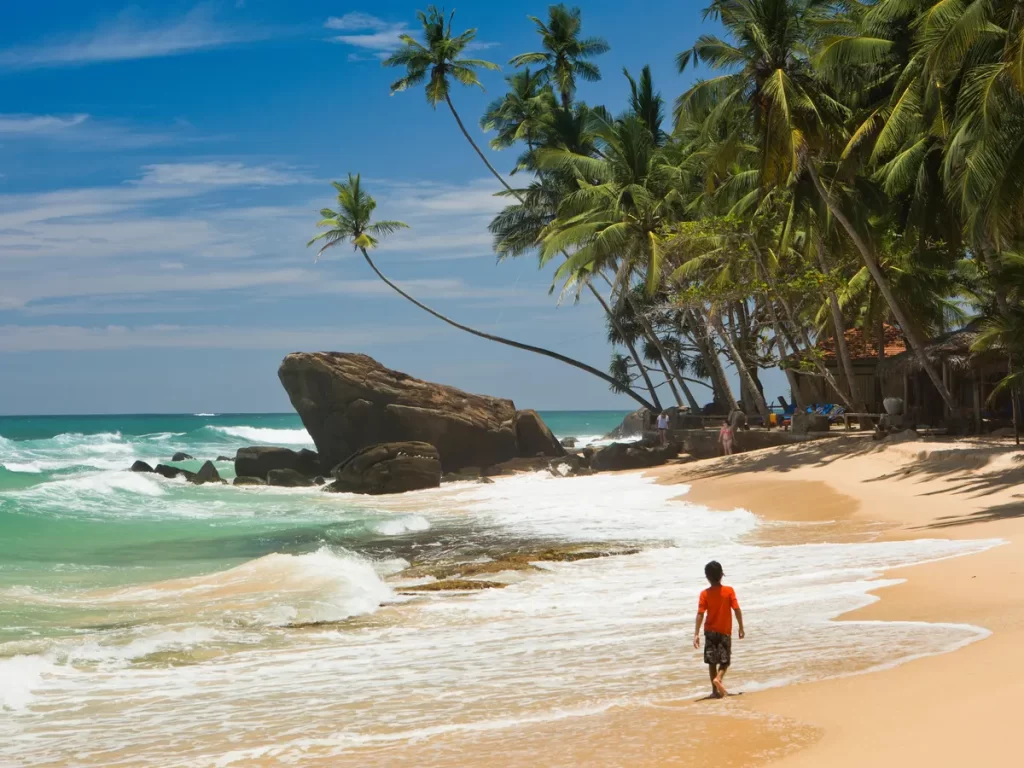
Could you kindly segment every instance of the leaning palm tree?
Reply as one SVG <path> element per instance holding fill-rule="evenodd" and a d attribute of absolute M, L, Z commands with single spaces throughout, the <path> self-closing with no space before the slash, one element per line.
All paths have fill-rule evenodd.
<path fill-rule="evenodd" d="M 466 129 L 451 99 L 450 90 L 450 77 L 463 85 L 483 87 L 479 80 L 476 69 L 499 70 L 499 65 L 484 60 L 461 58 L 467 46 L 475 39 L 477 29 L 470 29 L 453 37 L 451 27 L 454 11 L 445 18 L 444 11 L 430 5 L 426 12 L 416 12 L 423 29 L 424 42 L 420 42 L 406 34 L 399 36 L 403 46 L 382 62 L 384 67 L 405 67 L 406 74 L 391 85 L 392 94 L 402 91 L 426 81 L 425 91 L 428 102 L 435 108 L 440 101 L 446 103 L 464 136 L 489 170 L 509 192 L 514 192 L 498 171 L 494 168 Z"/>
<path fill-rule="evenodd" d="M 549 6 L 548 23 L 534 16 L 529 17 L 534 23 L 541 37 L 543 50 L 514 56 L 509 62 L 514 66 L 541 65 L 541 73 L 554 87 L 560 93 L 562 108 L 568 110 L 577 87 L 577 79 L 596 81 L 600 79 L 600 72 L 597 65 L 585 60 L 604 53 L 611 49 L 606 41 L 600 38 L 580 38 L 582 22 L 580 8 L 569 8 L 563 4 Z"/>
<path fill-rule="evenodd" d="M 655 410 L 652 404 L 629 388 L 624 389 L 620 381 L 595 368 L 556 352 L 486 333 L 454 321 L 419 301 L 388 279 L 379 269 L 368 253 L 379 245 L 379 239 L 409 226 L 399 221 L 371 221 L 377 202 L 362 188 L 360 175 L 349 174 L 347 182 L 332 182 L 337 194 L 338 210 L 322 209 L 320 213 L 322 218 L 316 226 L 327 229 L 310 240 L 307 246 L 322 243 L 316 258 L 330 248 L 347 243 L 360 253 L 379 279 L 401 296 L 419 308 L 451 326 L 480 338 L 554 359 L 594 375 L 609 384 L 614 390 L 628 395 L 646 409 Z"/>
<path fill-rule="evenodd" d="M 518 142 L 524 142 L 528 151 L 518 160 L 516 170 L 530 167 L 534 150 L 548 132 L 552 124 L 556 101 L 552 90 L 541 75 L 527 69 L 505 78 L 510 88 L 503 96 L 493 101 L 487 108 L 480 122 L 483 131 L 496 131 L 496 137 L 490 141 L 491 148 L 500 150 L 512 147 Z"/>

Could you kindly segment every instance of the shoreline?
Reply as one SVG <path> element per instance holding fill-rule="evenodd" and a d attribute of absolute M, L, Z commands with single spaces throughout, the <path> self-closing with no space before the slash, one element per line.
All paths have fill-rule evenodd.
<path fill-rule="evenodd" d="M 970 733 L 998 733 L 1013 726 L 1015 709 L 1024 691 L 1024 672 L 1016 671 L 1016 651 L 1024 637 L 1024 588 L 1017 577 L 1024 572 L 1024 501 L 1016 492 L 1024 474 L 1012 446 L 991 441 L 922 441 L 888 445 L 847 442 L 837 450 L 776 449 L 648 471 L 661 482 L 692 486 L 680 499 L 718 509 L 745 508 L 764 520 L 827 524 L 823 531 L 832 535 L 868 535 L 891 541 L 924 538 L 959 540 L 1002 539 L 1001 544 L 981 552 L 890 569 L 881 578 L 898 581 L 871 590 L 872 603 L 833 619 L 843 623 L 907 622 L 975 627 L 988 633 L 945 652 L 895 660 L 893 665 L 810 682 L 798 682 L 746 694 L 736 708 L 740 712 L 781 718 L 819 732 L 821 737 L 781 758 L 765 758 L 751 764 L 798 768 L 805 766 L 862 766 L 876 760 L 901 763 L 946 765 L 966 759 L 1007 766 L 1015 761 L 1006 740 L 971 738 Z M 794 462 L 792 453 L 807 454 Z"/>

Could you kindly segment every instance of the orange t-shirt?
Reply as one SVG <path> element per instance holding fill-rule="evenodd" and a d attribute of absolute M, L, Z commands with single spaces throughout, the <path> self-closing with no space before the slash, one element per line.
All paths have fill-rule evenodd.
<path fill-rule="evenodd" d="M 700 593 L 698 613 L 706 613 L 704 632 L 716 632 L 726 635 L 731 635 L 732 629 L 732 609 L 738 609 L 739 605 L 734 589 L 728 586 L 721 585 L 709 587 Z"/>

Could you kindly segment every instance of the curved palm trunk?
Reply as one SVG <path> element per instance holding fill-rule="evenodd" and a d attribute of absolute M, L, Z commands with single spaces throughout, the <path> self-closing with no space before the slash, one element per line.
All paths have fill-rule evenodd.
<path fill-rule="evenodd" d="M 522 202 L 524 201 L 505 180 L 499 172 L 493 167 L 479 147 L 467 131 L 449 96 L 446 93 L 445 100 L 462 133 L 488 169 L 499 181 L 505 188 L 509 192 Z"/>
<path fill-rule="evenodd" d="M 702 314 L 698 315 L 696 310 L 688 310 L 687 314 L 695 330 L 694 338 L 712 380 L 716 397 L 722 405 L 728 406 L 732 410 L 738 410 L 738 404 L 729 384 L 713 341 L 709 324 Z"/>
<path fill-rule="evenodd" d="M 925 353 L 923 344 L 885 279 L 872 252 L 848 219 L 839 209 L 822 183 L 812 162 L 807 162 L 807 170 L 816 189 L 831 213 L 850 237 L 903 332 L 915 356 L 950 411 L 954 412 L 957 407 L 949 391 L 938 372 Z"/>
<path fill-rule="evenodd" d="M 725 344 L 741 379 L 753 400 L 758 412 L 767 424 L 769 417 L 767 405 L 756 383 L 730 334 L 724 327 L 720 316 L 714 314 L 713 323 L 718 335 Z"/>
<path fill-rule="evenodd" d="M 835 333 L 837 354 L 840 360 L 846 378 L 848 390 L 855 407 L 866 410 L 866 398 L 858 398 L 853 365 L 845 335 L 845 319 L 835 291 L 830 286 L 827 292 Z M 824 248 L 819 238 L 817 248 L 820 266 L 823 274 L 827 275 L 829 270 L 828 260 L 825 254 Z M 880 334 L 879 343 L 881 348 L 883 344 L 883 336 Z"/>
<path fill-rule="evenodd" d="M 557 360 L 589 373 L 602 379 L 617 391 L 621 391 L 618 382 L 609 375 L 586 364 L 555 352 L 538 347 L 514 341 L 480 331 L 454 321 L 415 299 L 389 280 L 378 268 L 364 247 L 360 249 L 362 255 L 376 275 L 395 292 L 421 309 L 449 325 L 478 337 Z M 649 402 L 631 390 L 624 392 L 645 408 L 653 411 L 655 407 Z"/>

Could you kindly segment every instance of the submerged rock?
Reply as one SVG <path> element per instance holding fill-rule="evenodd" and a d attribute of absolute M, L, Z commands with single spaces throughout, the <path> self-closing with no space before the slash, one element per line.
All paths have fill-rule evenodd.
<path fill-rule="evenodd" d="M 576 447 L 578 442 L 578 438 L 574 437 L 566 437 L 561 440 L 560 443 L 563 447 L 568 449 L 572 449 Z"/>
<path fill-rule="evenodd" d="M 314 483 L 312 479 L 292 469 L 273 469 L 268 472 L 267 477 L 267 484 L 272 486 L 285 487 L 312 487 Z"/>
<path fill-rule="evenodd" d="M 446 579 L 412 586 L 401 587 L 399 592 L 425 592 L 448 591 L 472 591 L 503 588 L 508 586 L 504 583 L 481 580 L 457 579 Z"/>
<path fill-rule="evenodd" d="M 191 460 L 194 460 L 194 457 L 184 452 L 177 452 L 172 456 L 171 461 L 176 462 Z"/>
<path fill-rule="evenodd" d="M 580 476 L 593 474 L 589 460 L 581 454 L 570 453 L 565 456 L 550 460 L 548 467 L 549 471 L 555 476 L 560 477 Z"/>
<path fill-rule="evenodd" d="M 325 487 L 326 491 L 359 493 L 377 495 L 399 493 L 427 488 L 439 487 L 441 480 L 441 464 L 437 449 L 433 446 L 422 442 L 397 442 L 373 446 L 357 452 L 336 467 L 332 473 L 335 478 L 333 483 Z"/>
<path fill-rule="evenodd" d="M 192 476 L 188 477 L 188 481 L 194 484 L 199 485 L 210 483 L 226 483 L 220 476 L 212 461 L 206 461 L 201 467 L 199 471 Z"/>
<path fill-rule="evenodd" d="M 514 423 L 519 456 L 524 457 L 542 456 L 549 457 L 565 456 L 566 451 L 535 410 L 526 409 L 516 412 Z"/>
<path fill-rule="evenodd" d="M 518 418 L 514 404 L 509 400 L 471 394 L 449 386 L 424 381 L 387 368 L 366 355 L 322 352 L 289 354 L 280 365 L 279 378 L 318 449 L 324 466 L 335 466 L 362 449 L 381 444 L 403 442 L 423 442 L 436 448 L 445 472 L 454 472 L 468 466 L 490 466 L 518 456 L 531 456 L 541 451 L 558 450 L 548 446 L 543 432 L 548 432 L 539 418 L 529 415 Z M 529 444 L 523 448 L 518 443 L 516 423 L 521 420 L 521 435 Z"/>
<path fill-rule="evenodd" d="M 322 473 L 318 453 L 305 449 L 297 451 L 286 448 L 266 446 L 250 446 L 238 449 L 235 460 L 235 475 L 266 478 L 271 471 L 286 469 L 294 471 L 306 477 L 312 478 Z"/>
<path fill-rule="evenodd" d="M 590 461 L 591 468 L 596 471 L 610 471 L 648 468 L 661 465 L 677 457 L 681 451 L 681 446 L 671 443 L 667 445 L 649 446 L 637 443 L 613 443 L 596 451 Z"/>
<path fill-rule="evenodd" d="M 154 472 L 154 468 L 144 461 L 138 460 L 133 463 L 129 471 L 135 472 L 152 473 Z"/>
<path fill-rule="evenodd" d="M 154 472 L 168 479 L 173 479 L 179 476 L 183 476 L 187 479 L 193 477 L 195 473 L 187 470 L 162 464 L 158 464 L 154 469 Z"/>
<path fill-rule="evenodd" d="M 246 476 L 236 476 L 233 481 L 233 485 L 238 486 L 264 486 L 268 484 L 263 478 Z"/>
<path fill-rule="evenodd" d="M 219 455 L 216 459 L 217 462 L 230 462 L 234 461 L 234 459 L 223 455 Z"/>

